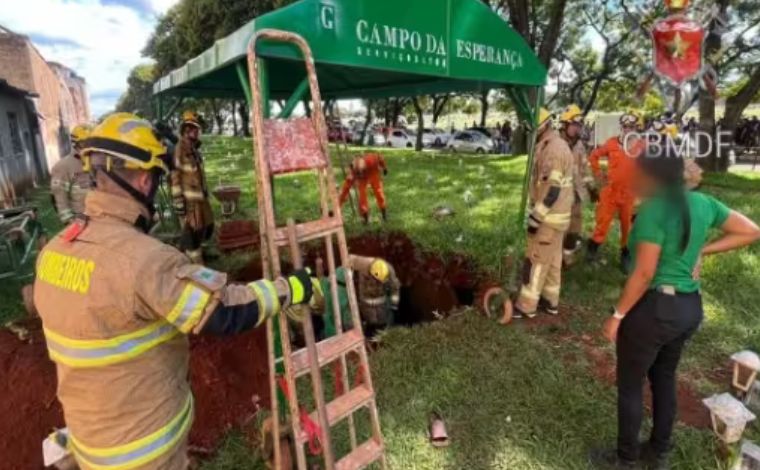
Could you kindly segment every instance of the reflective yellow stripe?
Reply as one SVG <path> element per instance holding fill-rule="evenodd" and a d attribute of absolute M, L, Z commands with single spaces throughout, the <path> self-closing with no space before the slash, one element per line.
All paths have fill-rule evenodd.
<path fill-rule="evenodd" d="M 544 222 L 549 224 L 556 225 L 569 224 L 571 218 L 571 214 L 550 214 L 545 217 Z"/>
<path fill-rule="evenodd" d="M 179 331 L 186 333 L 190 332 L 197 324 L 210 298 L 210 294 L 203 289 L 189 282 L 184 289 L 178 301 L 172 310 L 166 318 L 168 322 L 172 323 Z"/>
<path fill-rule="evenodd" d="M 181 186 L 176 185 L 172 185 L 171 188 L 171 193 L 173 197 L 177 197 L 182 196 L 183 192 Z"/>
<path fill-rule="evenodd" d="M 175 446 L 187 433 L 193 420 L 193 399 L 190 393 L 183 407 L 177 415 L 165 426 L 147 436 L 124 445 L 107 448 L 95 448 L 84 445 L 74 436 L 70 436 L 73 451 L 78 459 L 89 467 L 100 470 L 126 470 L 138 467 L 146 464 L 165 454 Z"/>
<path fill-rule="evenodd" d="M 76 340 L 65 337 L 49 329 L 44 328 L 49 355 L 53 361 L 75 368 L 101 367 L 128 361 L 175 337 L 180 332 L 172 325 L 167 323 L 162 319 L 150 325 L 131 333 L 107 339 L 95 340 Z"/>
<path fill-rule="evenodd" d="M 281 307 L 278 294 L 274 283 L 268 280 L 261 280 L 248 284 L 248 285 L 253 291 L 259 306 L 259 317 L 256 327 L 261 324 L 268 318 L 279 312 Z"/>
<path fill-rule="evenodd" d="M 201 191 L 185 190 L 184 192 L 183 190 L 183 195 L 187 200 L 192 201 L 200 201 L 205 199 L 204 193 Z"/>
<path fill-rule="evenodd" d="M 288 280 L 291 290 L 292 295 L 291 300 L 291 304 L 298 304 L 302 303 L 305 295 L 303 285 L 299 282 L 297 278 L 291 276 Z"/>

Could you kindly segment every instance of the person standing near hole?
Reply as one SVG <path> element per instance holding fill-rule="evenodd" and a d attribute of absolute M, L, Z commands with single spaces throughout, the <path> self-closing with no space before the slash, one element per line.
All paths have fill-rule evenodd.
<path fill-rule="evenodd" d="M 375 197 L 377 205 L 381 213 L 383 221 L 387 221 L 386 200 L 384 192 L 383 177 L 388 175 L 388 171 L 386 163 L 382 156 L 378 153 L 370 152 L 353 159 L 341 190 L 339 201 L 342 206 L 348 199 L 352 187 L 356 185 L 359 196 L 359 209 L 361 218 L 366 225 L 369 221 L 369 205 L 367 197 L 367 186 L 371 187 Z"/>
<path fill-rule="evenodd" d="M 170 176 L 172 197 L 175 211 L 179 218 L 182 226 L 182 233 L 180 241 L 181 248 L 193 262 L 203 264 L 202 243 L 211 238 L 214 228 L 213 212 L 211 208 L 203 161 L 200 151 L 201 143 L 200 139 L 201 125 L 197 114 L 191 111 L 186 111 L 183 115 L 180 127 L 180 139 L 175 149 L 174 156 L 174 166 Z"/>
<path fill-rule="evenodd" d="M 530 185 L 530 198 L 531 212 L 528 220 L 526 253 L 522 274 L 522 285 L 513 308 L 513 318 L 535 317 L 538 307 L 551 315 L 558 315 L 560 294 L 563 248 L 563 239 L 570 224 L 571 212 L 574 199 L 573 176 L 573 155 L 567 143 L 552 127 L 552 116 L 547 109 L 541 109 L 539 116 L 535 157 Z"/>
<path fill-rule="evenodd" d="M 685 344 L 697 330 L 703 318 L 699 274 L 702 257 L 743 248 L 760 239 L 760 228 L 745 216 L 730 209 L 713 197 L 687 189 L 684 179 L 684 161 L 665 145 L 651 146 L 637 159 L 634 185 L 635 193 L 643 198 L 631 235 L 629 244 L 634 265 L 612 314 L 604 323 L 603 336 L 617 345 L 618 440 L 616 449 L 592 451 L 591 460 L 598 468 L 635 469 L 640 456 L 652 468 L 663 470 L 669 468 L 668 455 L 671 449 L 671 436 L 677 409 L 676 372 Z M 653 399 L 653 427 L 649 441 L 640 449 L 639 434 L 643 416 L 642 390 L 645 378 L 649 378 Z M 719 229 L 723 235 L 713 241 L 707 240 L 711 229 Z"/>
<path fill-rule="evenodd" d="M 81 159 L 82 144 L 91 132 L 91 127 L 87 125 L 77 125 L 71 131 L 70 137 L 73 151 L 54 165 L 51 171 L 51 193 L 54 205 L 60 221 L 64 224 L 70 223 L 76 216 L 84 213 L 84 204 L 86 196 L 94 184 L 91 175 L 83 170 Z"/>

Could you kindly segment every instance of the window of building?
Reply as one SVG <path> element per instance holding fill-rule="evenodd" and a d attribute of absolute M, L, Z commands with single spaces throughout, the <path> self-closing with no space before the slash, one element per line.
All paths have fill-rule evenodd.
<path fill-rule="evenodd" d="M 18 121 L 17 113 L 9 112 L 7 114 L 12 148 L 13 154 L 23 153 L 23 147 Z"/>

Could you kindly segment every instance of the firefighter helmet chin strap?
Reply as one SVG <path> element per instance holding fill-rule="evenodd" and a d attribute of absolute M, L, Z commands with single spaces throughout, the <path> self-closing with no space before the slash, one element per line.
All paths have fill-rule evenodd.
<path fill-rule="evenodd" d="M 133 224 L 142 230 L 146 233 L 151 229 L 153 216 L 156 212 L 154 204 L 154 199 L 159 187 L 160 173 L 157 171 L 151 171 L 152 183 L 150 191 L 147 195 L 139 191 L 118 175 L 112 172 L 105 171 L 106 176 L 132 196 L 132 197 L 146 208 L 149 214 L 147 218 L 141 214 Z"/>

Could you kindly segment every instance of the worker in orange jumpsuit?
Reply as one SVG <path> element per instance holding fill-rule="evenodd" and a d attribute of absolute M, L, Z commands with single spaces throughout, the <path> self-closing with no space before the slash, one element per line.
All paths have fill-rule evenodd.
<path fill-rule="evenodd" d="M 359 206 L 360 214 L 365 224 L 369 222 L 369 206 L 367 198 L 367 185 L 371 186 L 377 205 L 381 212 L 383 221 L 387 221 L 386 202 L 383 187 L 382 176 L 387 176 L 388 170 L 385 161 L 382 156 L 376 153 L 367 153 L 367 154 L 357 157 L 352 161 L 348 174 L 341 190 L 340 199 L 340 204 L 343 205 L 349 197 L 351 188 L 356 185 L 359 195 Z"/>
<path fill-rule="evenodd" d="M 636 133 L 638 129 L 639 118 L 632 113 L 626 113 L 620 118 L 621 132 L 619 136 L 611 138 L 601 146 L 593 150 L 589 156 L 589 161 L 594 177 L 602 188 L 596 210 L 596 226 L 587 248 L 587 257 L 589 261 L 594 261 L 597 257 L 599 247 L 605 240 L 613 219 L 617 215 L 620 221 L 620 228 L 621 264 L 624 269 L 630 264 L 630 254 L 627 247 L 628 237 L 631 227 L 635 201 L 635 197 L 631 185 L 635 163 L 635 159 L 643 149 L 643 143 Z M 601 158 L 607 159 L 607 168 L 606 173 L 601 170 L 600 163 Z"/>

